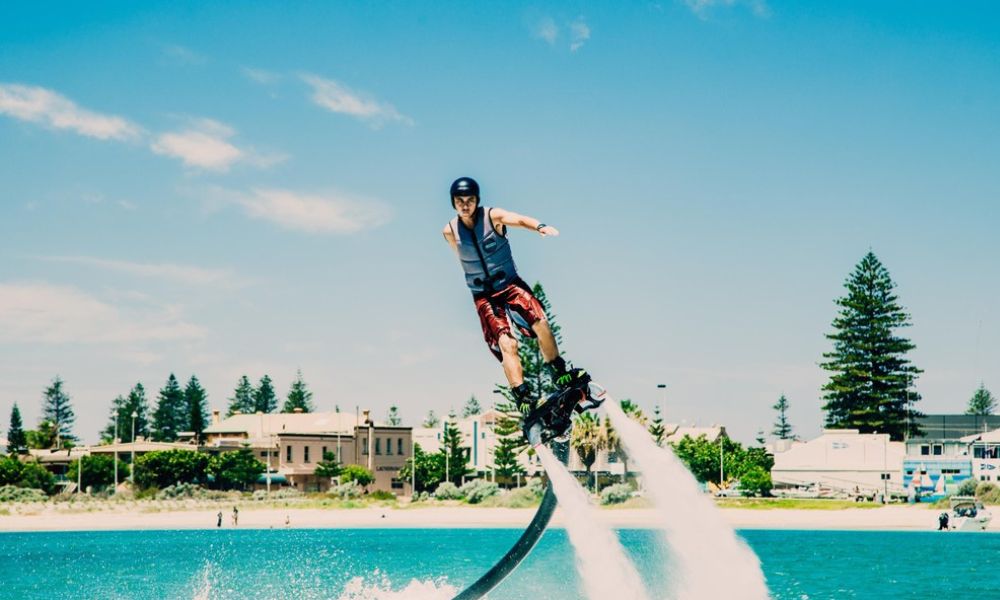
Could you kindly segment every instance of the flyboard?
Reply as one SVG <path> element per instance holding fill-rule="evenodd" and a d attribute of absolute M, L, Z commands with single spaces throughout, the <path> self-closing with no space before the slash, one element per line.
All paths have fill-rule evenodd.
<path fill-rule="evenodd" d="M 569 434 L 572 428 L 572 416 L 574 412 L 581 412 L 595 408 L 603 402 L 603 388 L 591 383 L 588 375 L 567 387 L 551 394 L 523 419 L 523 430 L 525 437 L 533 447 L 544 444 L 549 445 L 555 455 L 564 465 L 569 457 Z M 520 537 L 511 548 L 495 565 L 476 581 L 456 596 L 453 600 L 475 600 L 483 597 L 503 581 L 529 554 L 544 532 L 556 508 L 557 500 L 550 482 L 534 517 Z M 602 393 L 595 399 L 590 393 L 591 384 Z"/>

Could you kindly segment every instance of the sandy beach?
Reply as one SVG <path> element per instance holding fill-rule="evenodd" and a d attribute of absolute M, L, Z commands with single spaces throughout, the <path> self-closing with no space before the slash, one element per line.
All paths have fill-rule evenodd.
<path fill-rule="evenodd" d="M 530 521 L 535 509 L 486 508 L 463 506 L 440 506 L 407 508 L 377 507 L 342 509 L 281 507 L 258 507 L 240 504 L 238 528 L 285 528 L 287 519 L 289 528 L 522 528 Z M 223 513 L 222 529 L 231 528 L 232 505 L 220 505 L 213 507 L 151 511 L 133 508 L 80 512 L 59 511 L 49 507 L 39 508 L 32 514 L 0 515 L 0 532 L 147 529 L 215 529 L 219 510 Z M 932 530 L 936 529 L 938 511 L 922 506 L 888 506 L 879 508 L 831 510 L 761 509 L 720 508 L 724 518 L 736 528 L 747 529 Z M 599 517 L 613 527 L 634 528 L 656 527 L 656 515 L 651 509 L 606 509 L 598 512 Z M 561 528 L 564 516 L 557 510 L 551 526 Z M 1000 530 L 995 520 L 989 530 Z"/>

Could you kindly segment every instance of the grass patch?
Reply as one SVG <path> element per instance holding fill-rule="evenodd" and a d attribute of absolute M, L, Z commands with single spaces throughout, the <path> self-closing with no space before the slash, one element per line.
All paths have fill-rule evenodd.
<path fill-rule="evenodd" d="M 859 509 L 872 509 L 882 507 L 882 504 L 867 502 L 857 502 L 850 500 L 828 499 L 780 498 L 725 498 L 716 500 L 716 504 L 721 508 L 733 508 L 759 510 L 789 509 L 798 510 L 836 510 Z"/>

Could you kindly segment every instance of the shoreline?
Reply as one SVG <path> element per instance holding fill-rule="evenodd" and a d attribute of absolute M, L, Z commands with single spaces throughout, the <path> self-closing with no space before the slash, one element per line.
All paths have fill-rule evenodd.
<path fill-rule="evenodd" d="M 285 529 L 446 528 L 504 528 L 523 529 L 535 514 L 535 507 L 526 509 L 447 506 L 408 508 L 388 507 L 340 508 L 255 507 L 251 505 L 239 505 L 239 525 L 235 527 L 231 524 L 232 504 L 214 507 L 174 510 L 150 511 L 119 509 L 115 510 L 71 512 L 41 511 L 35 514 L 0 515 L 0 533 L 17 532 L 45 532 L 143 530 Z M 733 508 L 719 509 L 725 520 L 736 529 L 906 531 L 934 531 L 937 527 L 937 511 L 911 506 L 887 506 L 878 508 L 828 510 L 775 508 L 766 510 Z M 596 513 L 602 521 L 615 528 L 657 528 L 658 522 L 655 511 L 647 508 L 601 509 Z M 557 510 L 549 527 L 562 528 L 564 523 L 563 511 Z M 994 520 L 986 531 L 1000 531 L 1000 525 Z M 223 514 L 222 528 L 215 527 L 220 510 Z"/>

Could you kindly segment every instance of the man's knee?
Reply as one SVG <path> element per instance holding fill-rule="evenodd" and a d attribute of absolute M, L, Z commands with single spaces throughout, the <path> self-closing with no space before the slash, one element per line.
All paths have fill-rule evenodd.
<path fill-rule="evenodd" d="M 501 335 L 498 341 L 502 354 L 507 355 L 516 355 L 518 350 L 518 344 L 516 340 L 512 335 L 506 333 Z"/>

